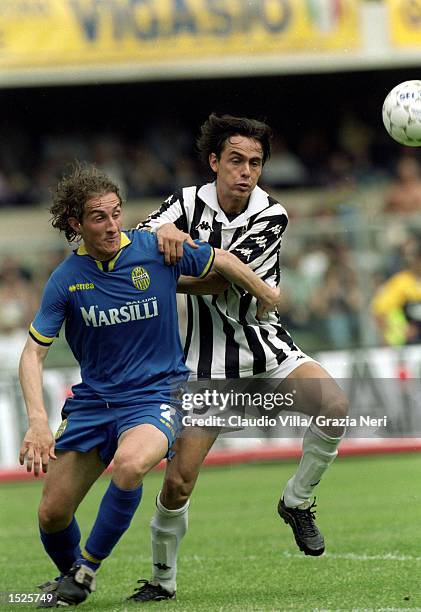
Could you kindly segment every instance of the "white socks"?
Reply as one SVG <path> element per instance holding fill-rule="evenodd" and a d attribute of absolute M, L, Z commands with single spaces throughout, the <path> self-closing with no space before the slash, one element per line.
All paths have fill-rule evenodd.
<path fill-rule="evenodd" d="M 312 423 L 306 431 L 303 440 L 303 452 L 297 472 L 288 482 L 283 493 L 284 502 L 287 507 L 296 507 L 308 501 L 312 494 L 315 487 L 318 483 L 326 470 L 337 456 L 337 448 L 343 436 L 333 437 L 326 435 L 322 430 Z"/>
<path fill-rule="evenodd" d="M 156 501 L 156 510 L 150 524 L 152 545 L 153 567 L 151 583 L 156 584 L 160 584 L 163 588 L 172 593 L 176 590 L 177 554 L 179 545 L 188 528 L 188 509 L 190 502 L 189 499 L 181 509 L 170 510 L 164 507 L 160 500 L 160 491 Z"/>

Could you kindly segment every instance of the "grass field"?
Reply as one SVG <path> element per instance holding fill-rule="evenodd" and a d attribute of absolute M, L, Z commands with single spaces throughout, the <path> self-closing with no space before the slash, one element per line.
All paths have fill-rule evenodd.
<path fill-rule="evenodd" d="M 183 543 L 179 560 L 177 601 L 142 605 L 142 609 L 162 609 L 168 612 L 237 611 L 319 610 L 421 610 L 421 455 L 391 455 L 366 458 L 340 458 L 318 486 L 318 523 L 325 535 L 328 550 L 322 558 L 308 558 L 298 551 L 289 528 L 278 518 L 275 509 L 281 487 L 295 467 L 292 463 L 270 464 L 203 469 L 190 511 L 190 530 Z M 36 592 L 35 585 L 53 577 L 55 573 L 38 540 L 35 513 L 40 493 L 40 483 L 0 484 L 0 590 L 27 593 Z M 150 578 L 149 520 L 153 511 L 154 497 L 162 478 L 161 472 L 148 475 L 143 501 L 130 529 L 100 571 L 98 577 L 98 589 L 79 610 L 134 611 L 140 604 L 126 604 L 123 599 L 131 593 L 138 578 Z M 100 500 L 107 485 L 107 479 L 103 478 L 95 486 L 79 510 L 78 519 L 85 538 L 92 523 Z M 2 603 L 0 609 L 15 611 L 35 606 Z"/>

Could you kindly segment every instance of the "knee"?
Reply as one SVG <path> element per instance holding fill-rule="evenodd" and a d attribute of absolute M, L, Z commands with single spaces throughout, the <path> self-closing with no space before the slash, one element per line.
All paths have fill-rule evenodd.
<path fill-rule="evenodd" d="M 43 499 L 39 507 L 38 514 L 39 525 L 44 532 L 48 533 L 52 533 L 63 530 L 69 525 L 73 517 L 74 509 L 71 504 L 58 503 L 52 500 Z"/>
<path fill-rule="evenodd" d="M 117 452 L 114 458 L 113 469 L 113 479 L 117 486 L 123 489 L 129 489 L 140 485 L 149 469 L 142 457 L 134 457 L 127 453 L 121 453 Z"/>

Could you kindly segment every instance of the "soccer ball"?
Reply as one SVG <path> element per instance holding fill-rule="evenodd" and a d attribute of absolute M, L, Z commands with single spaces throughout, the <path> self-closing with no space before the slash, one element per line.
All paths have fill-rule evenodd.
<path fill-rule="evenodd" d="M 421 80 L 411 80 L 403 82 L 392 89 L 387 96 L 383 105 L 383 122 L 389 135 L 400 144 L 413 147 L 421 146 Z"/>

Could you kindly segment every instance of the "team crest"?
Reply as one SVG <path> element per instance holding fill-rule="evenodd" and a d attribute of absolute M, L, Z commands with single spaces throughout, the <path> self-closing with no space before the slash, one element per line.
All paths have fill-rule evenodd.
<path fill-rule="evenodd" d="M 55 440 L 59 439 L 61 437 L 65 430 L 68 422 L 67 419 L 64 419 L 61 423 L 56 433 L 55 434 Z"/>
<path fill-rule="evenodd" d="M 150 278 L 148 272 L 142 267 L 137 267 L 132 270 L 131 276 L 134 286 L 141 291 L 145 290 L 149 287 L 150 283 Z"/>

